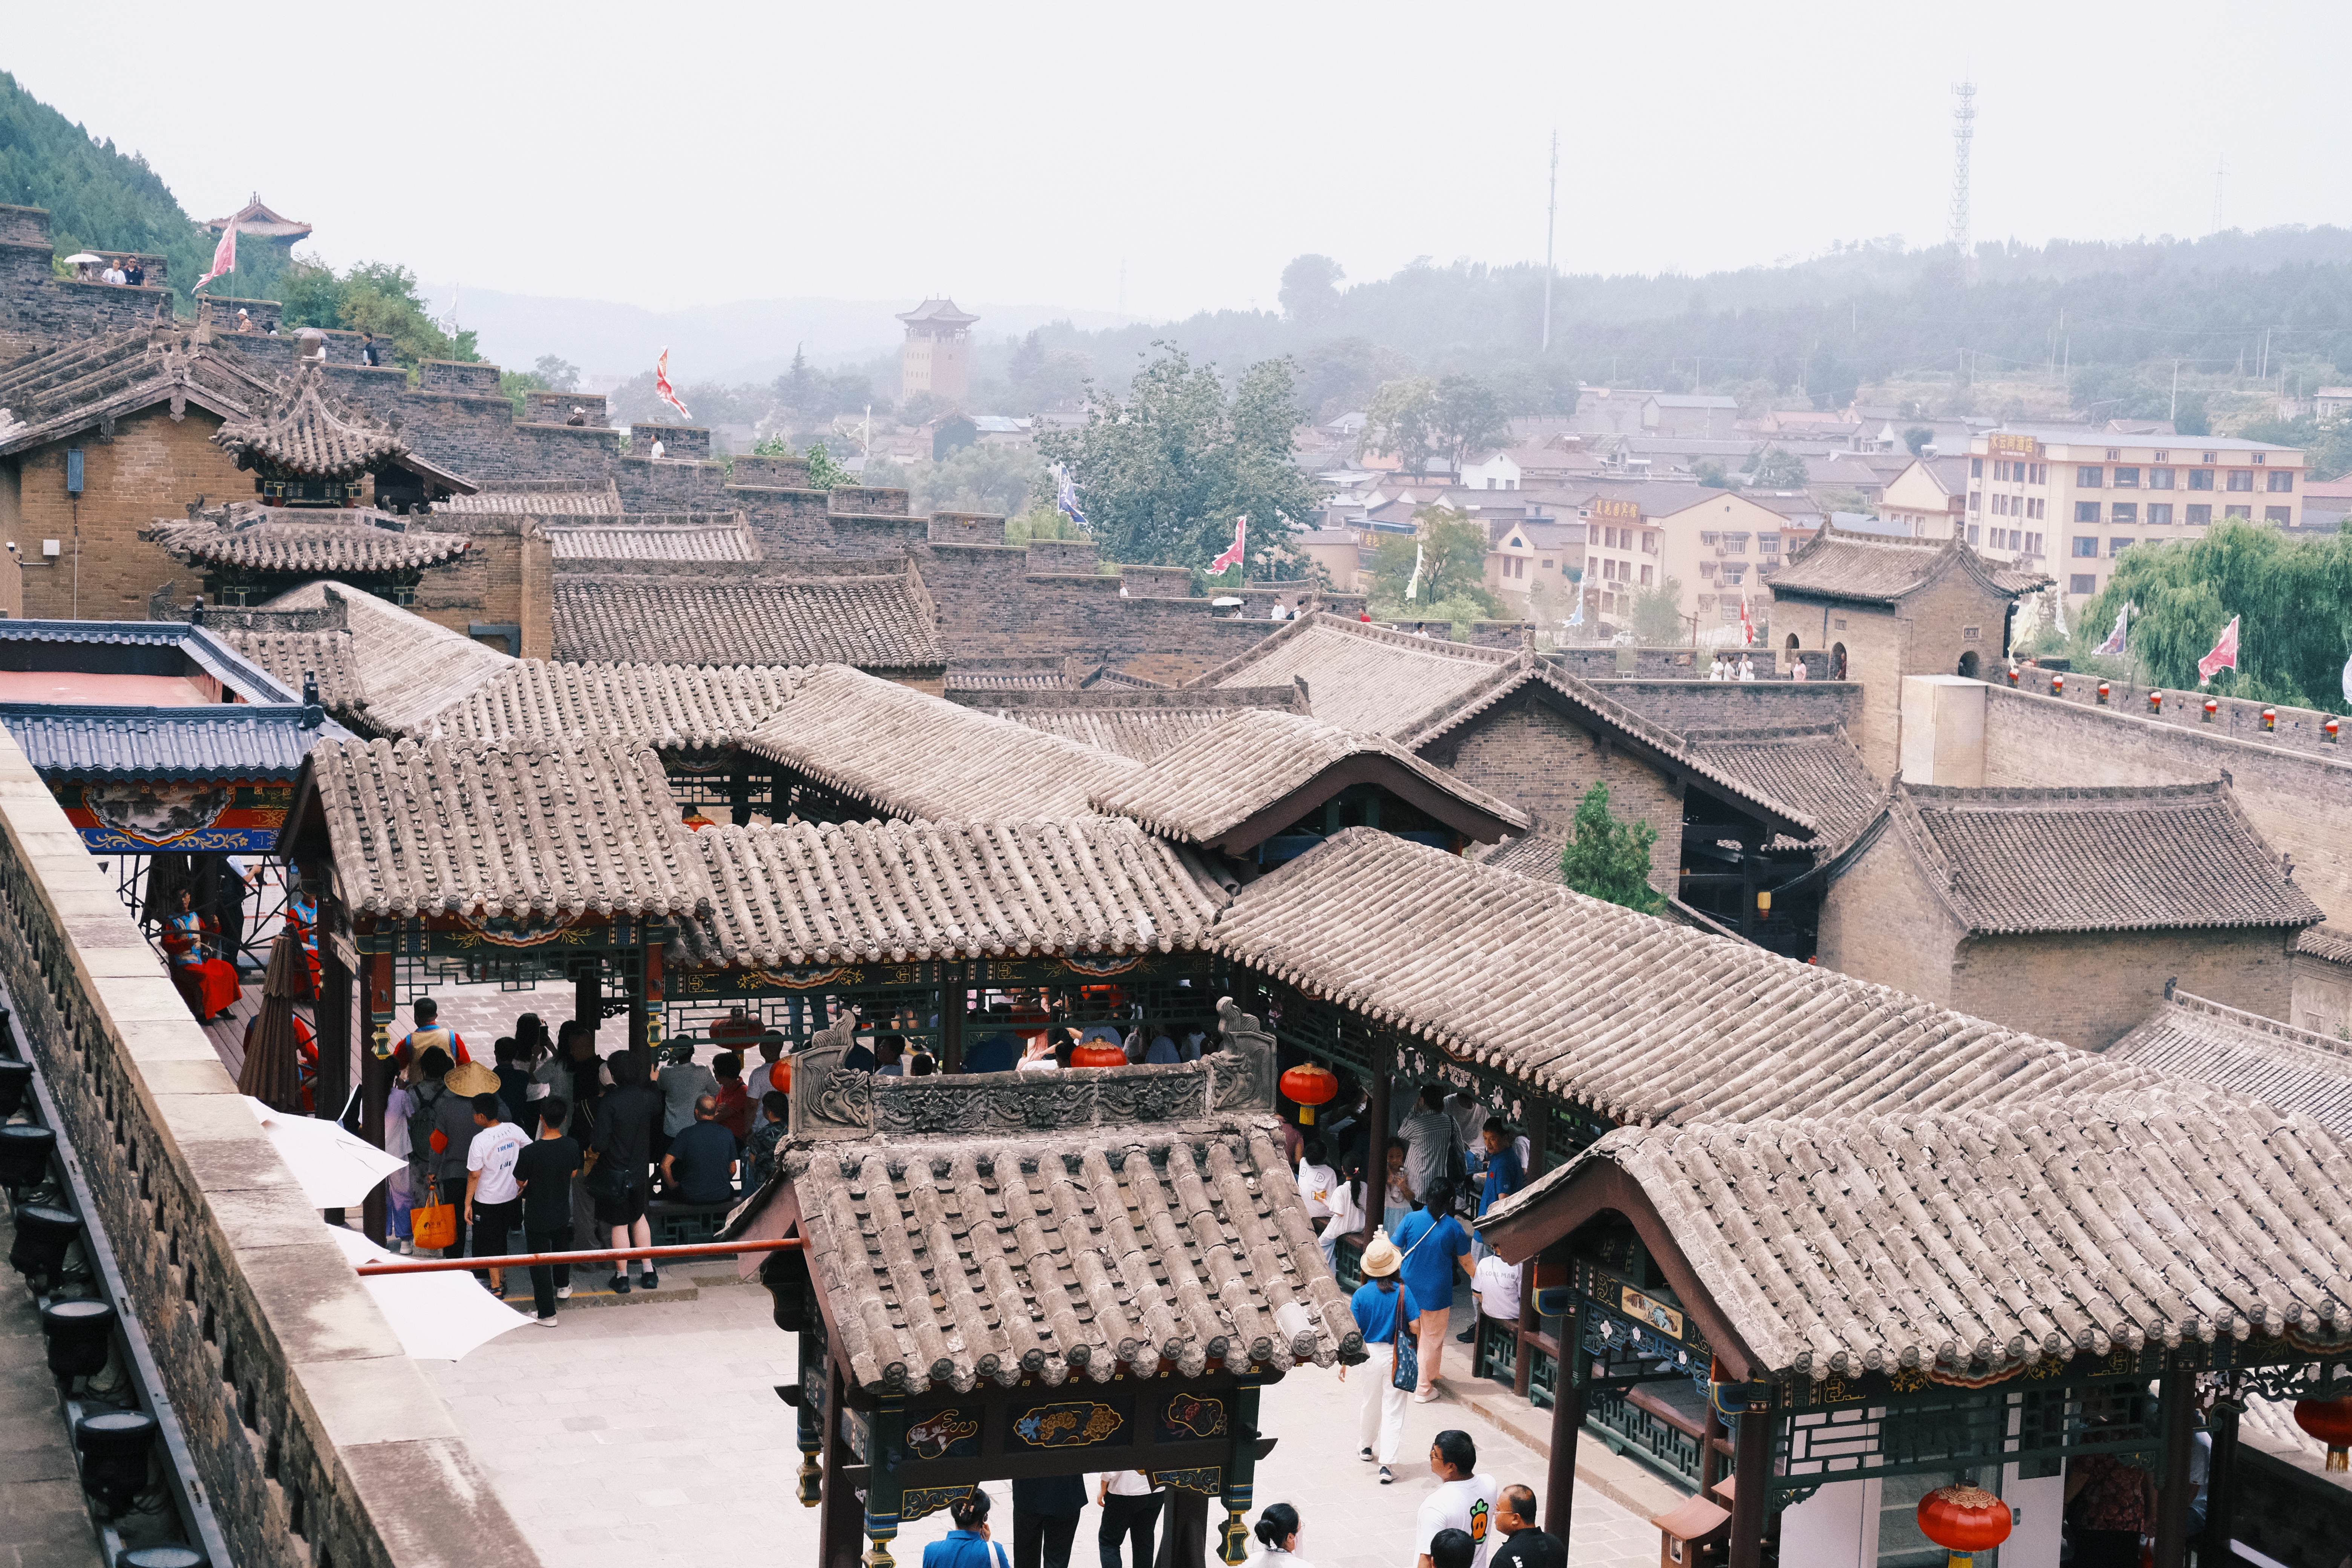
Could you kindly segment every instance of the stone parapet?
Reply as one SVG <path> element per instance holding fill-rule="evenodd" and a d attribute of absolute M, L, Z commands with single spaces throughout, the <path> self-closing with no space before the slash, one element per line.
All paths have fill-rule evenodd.
<path fill-rule="evenodd" d="M 118 897 L 15 742 L 0 734 L 0 963 L 18 1025 L 51 1092 L 153 1353 L 207 1498 L 239 1568 L 454 1568 L 488 1560 L 531 1568 L 538 1561 L 433 1389 L 400 1342 L 250 1112 Z"/>

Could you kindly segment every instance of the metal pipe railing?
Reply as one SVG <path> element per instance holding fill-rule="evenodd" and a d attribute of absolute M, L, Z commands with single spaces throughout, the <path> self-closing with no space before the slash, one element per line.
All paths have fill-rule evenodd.
<path fill-rule="evenodd" d="M 690 1244 L 656 1247 L 472 1258 L 412 1258 L 356 1265 L 356 1271 L 362 1278 L 445 1271 L 520 1268 L 536 1265 L 574 1265 L 602 1261 L 728 1256 L 799 1248 L 806 1245 L 802 1237 Z"/>

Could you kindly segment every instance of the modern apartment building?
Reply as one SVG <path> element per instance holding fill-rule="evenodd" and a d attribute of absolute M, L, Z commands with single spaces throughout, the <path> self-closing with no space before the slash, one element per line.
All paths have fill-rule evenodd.
<path fill-rule="evenodd" d="M 1766 598 L 1761 575 L 1780 563 L 1782 516 L 1735 491 L 1658 480 L 1604 486 L 1585 495 L 1577 504 L 1577 518 L 1585 523 L 1584 564 L 1587 602 L 1613 619 L 1631 615 L 1633 597 L 1643 589 L 1669 580 L 1680 584 L 1679 613 L 1695 617 L 1700 634 L 1738 623 L 1743 595 L 1759 615 Z"/>
<path fill-rule="evenodd" d="M 2046 567 L 2074 607 L 2102 591 L 2124 551 L 2145 544 L 2201 538 L 2212 523 L 2235 519 L 2294 528 L 2300 521 L 2305 457 L 2297 449 L 2231 437 L 2125 436 L 2108 432 L 2012 428 L 1976 435 L 1971 442 L 1964 515 L 1967 541 L 1990 554 L 2031 555 L 2027 542 L 2038 534 L 2046 538 Z"/>

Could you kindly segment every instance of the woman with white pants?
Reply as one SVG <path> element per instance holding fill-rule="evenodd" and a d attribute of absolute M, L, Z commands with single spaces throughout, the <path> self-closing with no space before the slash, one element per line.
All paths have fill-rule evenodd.
<path fill-rule="evenodd" d="M 1361 1410 L 1361 1458 L 1379 1465 L 1378 1479 L 1381 1485 L 1393 1484 L 1391 1469 L 1401 1447 L 1408 1390 L 1396 1387 L 1395 1361 L 1398 1342 L 1413 1343 L 1421 1313 L 1412 1295 L 1397 1277 L 1402 1265 L 1402 1256 L 1382 1227 L 1363 1252 L 1360 1267 L 1365 1281 L 1351 1299 L 1351 1310 L 1370 1355 L 1360 1370 L 1367 1381 Z M 1339 1373 L 1344 1382 L 1348 1371 L 1343 1365 Z"/>

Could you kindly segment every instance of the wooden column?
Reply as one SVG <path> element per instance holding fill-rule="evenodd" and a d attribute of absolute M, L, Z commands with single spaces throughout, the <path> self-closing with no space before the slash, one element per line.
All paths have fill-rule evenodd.
<path fill-rule="evenodd" d="M 1531 1385 L 1532 1360 L 1541 1322 L 1535 1300 L 1537 1259 L 1531 1257 L 1520 1265 L 1521 1305 L 1516 1330 L 1517 1342 L 1513 1390 L 1522 1400 L 1528 1397 Z M 1528 1167 L 1523 1173 L 1523 1186 L 1538 1179 L 1545 1169 L 1553 1108 L 1549 1100 L 1538 1100 L 1528 1132 L 1530 1143 Z"/>
<path fill-rule="evenodd" d="M 1367 1223 L 1363 1239 L 1368 1246 L 1371 1232 L 1382 1224 L 1385 1205 L 1387 1151 L 1391 1141 L 1392 1059 L 1391 1040 L 1384 1032 L 1373 1042 L 1365 1173 Z"/>
<path fill-rule="evenodd" d="M 822 1413 L 823 1429 L 819 1568 L 857 1568 L 861 1554 L 863 1512 L 856 1493 L 843 1473 L 851 1458 L 840 1427 L 845 1395 L 845 1381 L 838 1363 L 827 1355 L 825 1406 Z"/>
<path fill-rule="evenodd" d="M 1219 1531 L 1221 1563 L 1237 1568 L 1247 1558 L 1251 1534 L 1245 1517 L 1254 1503 L 1255 1465 L 1261 1395 L 1256 1386 L 1244 1386 L 1234 1390 L 1226 1460 L 1222 1471 L 1221 1504 L 1227 1515 Z"/>
<path fill-rule="evenodd" d="M 383 1147 L 386 1108 L 392 1081 L 390 1030 L 394 1016 L 394 957 L 389 952 L 362 954 L 367 974 L 368 1038 L 362 1063 L 362 1137 L 378 1148 Z M 387 1243 L 388 1205 L 381 1185 L 369 1195 L 363 1206 L 362 1232 L 367 1238 L 380 1246 Z"/>
<path fill-rule="evenodd" d="M 1721 1455 L 1717 1446 L 1727 1436 L 1726 1426 L 1710 1395 L 1707 1411 L 1702 1426 L 1699 1492 L 1703 1497 L 1709 1493 L 1721 1474 Z"/>
<path fill-rule="evenodd" d="M 597 954 L 578 962 L 581 966 L 574 977 L 574 1016 L 576 1021 L 586 1026 L 593 1035 L 601 1024 L 602 976 L 602 956 Z"/>
<path fill-rule="evenodd" d="M 320 972 L 320 993 L 313 1005 L 318 1058 L 313 1112 L 317 1118 L 332 1121 L 340 1116 L 351 1093 L 352 1075 L 352 975 L 341 955 L 345 946 L 338 934 L 343 924 L 341 909 L 331 899 L 321 898 L 319 916 Z"/>
<path fill-rule="evenodd" d="M 870 1418 L 870 1447 L 872 1458 L 868 1470 L 862 1528 L 872 1547 L 865 1562 L 873 1568 L 888 1568 L 896 1562 L 888 1547 L 898 1532 L 904 1484 L 887 1458 L 902 1446 L 907 1419 L 902 1399 L 886 1395 Z"/>
<path fill-rule="evenodd" d="M 736 753 L 730 778 L 730 815 L 734 826 L 749 826 L 753 812 L 751 801 L 751 783 L 742 752 Z"/>
<path fill-rule="evenodd" d="M 939 1016 L 940 1070 L 943 1073 L 961 1073 L 963 1056 L 963 1026 L 968 988 L 968 965 L 960 962 L 942 963 L 942 978 L 939 994 Z"/>
<path fill-rule="evenodd" d="M 1765 1524 L 1770 1490 L 1770 1446 L 1774 1419 L 1770 1393 L 1764 1385 L 1750 1384 L 1750 1402 L 1738 1419 L 1728 1553 L 1728 1568 L 1762 1568 Z"/>
<path fill-rule="evenodd" d="M 2195 1374 L 2180 1366 L 2177 1359 L 2168 1363 L 2159 1385 L 2159 1411 L 2162 1427 L 2162 1447 L 2158 1476 L 2158 1498 L 2154 1529 L 2153 1568 L 2184 1568 L 2187 1563 L 2188 1526 L 2192 1491 L 2189 1474 L 2196 1426 L 2194 1409 Z"/>
<path fill-rule="evenodd" d="M 2208 1503 L 2205 1531 L 2196 1544 L 2201 1561 L 2227 1563 L 2240 1475 L 2239 1408 L 2225 1398 L 2216 1403 L 2209 1420 L 2211 1441 L 2207 1488 Z"/>
<path fill-rule="evenodd" d="M 1575 1266 L 1571 1264 L 1571 1279 L 1576 1281 L 1570 1311 L 1563 1319 L 1559 1366 L 1555 1381 L 1549 1462 L 1542 1504 L 1544 1529 L 1565 1543 L 1572 1523 L 1577 1443 L 1581 1426 L 1585 1383 L 1589 1382 L 1591 1361 L 1582 1350 L 1589 1310 Z"/>

